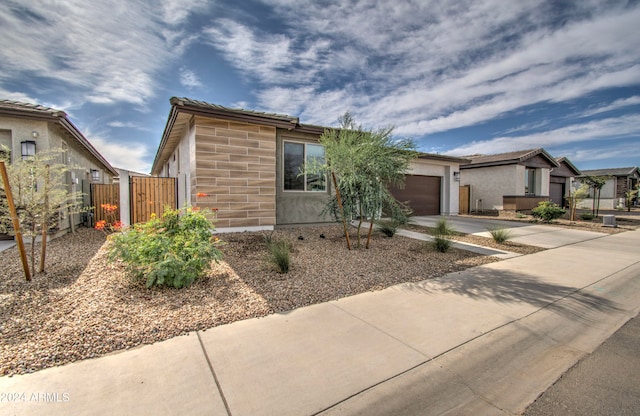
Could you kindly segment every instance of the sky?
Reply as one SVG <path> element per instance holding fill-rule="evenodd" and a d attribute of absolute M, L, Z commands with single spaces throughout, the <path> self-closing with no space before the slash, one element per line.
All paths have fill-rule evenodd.
<path fill-rule="evenodd" d="M 348 110 L 360 125 L 372 129 L 393 126 L 397 138 L 414 138 L 420 151 L 456 156 L 490 154 L 542 147 L 557 157 L 566 156 L 580 169 L 640 166 L 640 1 L 458 0 L 436 1 L 264 0 L 108 0 L 93 2 L 82 0 L 3 0 L 0 4 L 0 98 L 41 104 L 62 110 L 113 166 L 149 173 L 166 123 L 172 96 L 185 97 L 225 106 L 297 116 L 302 123 L 336 127 L 338 118 Z"/>

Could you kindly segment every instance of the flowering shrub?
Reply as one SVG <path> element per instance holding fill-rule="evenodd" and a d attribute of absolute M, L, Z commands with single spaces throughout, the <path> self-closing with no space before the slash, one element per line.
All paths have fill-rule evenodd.
<path fill-rule="evenodd" d="M 121 221 L 116 219 L 117 215 L 116 212 L 119 206 L 111 204 L 101 204 L 101 207 L 106 216 L 107 220 L 103 220 L 97 221 L 94 227 L 95 229 L 100 230 L 106 233 L 109 232 L 114 232 L 118 231 L 122 229 L 124 225 Z"/>
<path fill-rule="evenodd" d="M 119 258 L 126 264 L 128 273 L 136 280 L 145 281 L 146 286 L 170 286 L 178 288 L 190 285 L 194 281 L 206 270 L 210 268 L 212 260 L 217 262 L 223 257 L 219 247 L 224 243 L 212 235 L 214 227 L 206 215 L 206 210 L 196 210 L 187 208 L 182 210 L 166 210 L 161 219 L 153 215 L 147 223 L 137 224 L 130 229 L 110 237 L 113 244 L 109 247 L 109 260 Z"/>

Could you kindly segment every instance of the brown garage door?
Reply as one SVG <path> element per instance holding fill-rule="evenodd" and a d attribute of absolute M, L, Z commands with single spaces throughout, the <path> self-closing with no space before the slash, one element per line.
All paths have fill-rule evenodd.
<path fill-rule="evenodd" d="M 407 203 L 413 211 L 413 215 L 440 215 L 441 177 L 413 175 L 406 175 L 405 180 L 405 185 L 404 189 L 399 189 L 392 186 L 391 191 L 397 200 Z"/>
<path fill-rule="evenodd" d="M 550 190 L 549 188 L 550 194 L 550 199 L 555 203 L 561 206 L 565 205 L 564 204 L 564 190 L 565 184 L 563 183 L 550 183 Z"/>

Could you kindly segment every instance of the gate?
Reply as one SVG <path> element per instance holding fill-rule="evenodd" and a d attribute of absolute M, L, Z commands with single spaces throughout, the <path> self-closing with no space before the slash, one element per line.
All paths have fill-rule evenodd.
<path fill-rule="evenodd" d="M 468 214 L 470 206 L 470 185 L 459 186 L 459 214 Z"/>
<path fill-rule="evenodd" d="M 119 188 L 119 184 L 91 184 L 91 204 L 94 208 L 93 215 L 93 223 L 92 225 L 101 220 L 111 220 L 105 217 L 105 213 L 101 206 L 101 205 L 106 204 L 116 205 L 118 208 L 116 212 L 116 218 L 120 218 Z"/>
<path fill-rule="evenodd" d="M 148 221 L 154 212 L 159 218 L 163 213 L 166 207 L 173 209 L 177 209 L 177 194 L 176 190 L 177 186 L 175 178 L 144 177 L 132 176 L 130 179 L 130 189 L 131 223 L 133 224 Z"/>

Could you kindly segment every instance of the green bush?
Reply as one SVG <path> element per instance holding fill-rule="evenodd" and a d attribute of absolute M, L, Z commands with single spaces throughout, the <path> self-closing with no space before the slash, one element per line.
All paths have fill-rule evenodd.
<path fill-rule="evenodd" d="M 434 248 L 438 251 L 444 253 L 448 251 L 451 247 L 452 243 L 450 239 L 445 236 L 441 235 L 436 235 L 432 243 Z"/>
<path fill-rule="evenodd" d="M 396 233 L 399 226 L 398 222 L 391 220 L 393 221 L 377 221 L 378 230 L 384 234 L 388 237 L 393 237 Z"/>
<path fill-rule="evenodd" d="M 533 208 L 532 215 L 536 218 L 538 218 L 544 222 L 549 223 L 552 221 L 561 217 L 565 214 L 565 210 L 556 204 L 550 201 L 544 201 L 539 203 L 537 207 Z"/>
<path fill-rule="evenodd" d="M 437 223 L 435 228 L 432 232 L 434 236 L 448 236 L 456 234 L 456 232 L 454 228 L 448 223 L 446 219 L 442 218 Z"/>
<path fill-rule="evenodd" d="M 133 227 L 120 233 L 114 234 L 110 237 L 112 243 L 109 248 L 109 260 L 120 259 L 126 264 L 127 271 L 136 281 L 145 281 L 146 287 L 159 286 L 169 286 L 179 288 L 189 285 L 211 266 L 212 260 L 217 262 L 223 257 L 219 247 L 222 243 L 218 238 L 212 235 L 214 228 L 205 211 L 198 211 L 189 208 L 181 210 L 167 210 L 160 219 L 154 216 L 145 224 L 137 224 Z"/>
<path fill-rule="evenodd" d="M 501 228 L 496 228 L 494 229 L 490 229 L 489 231 L 491 235 L 495 242 L 499 243 L 503 243 L 511 239 L 512 238 L 512 234 L 510 230 L 509 229 Z"/>
<path fill-rule="evenodd" d="M 594 215 L 591 213 L 584 213 L 580 215 L 580 218 L 585 221 L 590 221 L 594 219 Z"/>
<path fill-rule="evenodd" d="M 277 270 L 281 273 L 285 274 L 289 271 L 291 267 L 290 250 L 290 244 L 286 241 L 271 241 L 266 244 L 269 254 L 268 258 L 269 262 L 276 266 Z"/>

